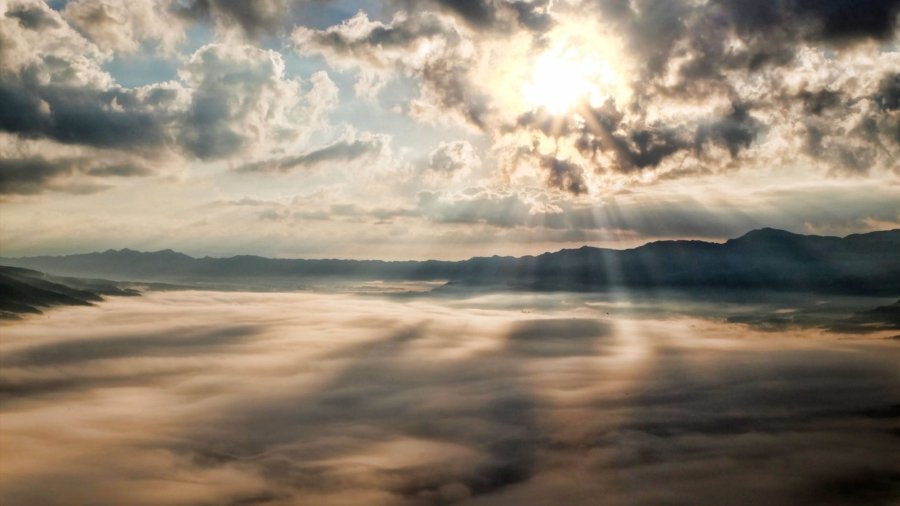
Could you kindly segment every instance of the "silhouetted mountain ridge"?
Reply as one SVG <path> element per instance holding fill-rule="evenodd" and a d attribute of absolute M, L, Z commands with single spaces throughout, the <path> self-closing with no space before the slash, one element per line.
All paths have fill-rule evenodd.
<path fill-rule="evenodd" d="M 399 261 L 320 259 L 277 259 L 246 255 L 223 258 L 196 258 L 169 250 L 145 253 L 127 249 L 67 256 L 0 259 L 3 264 L 38 269 L 58 274 L 146 281 L 256 283 L 275 287 L 300 281 L 331 279 L 373 280 L 448 280 L 455 286 L 501 287 L 514 289 L 591 291 L 618 287 L 695 289 L 706 288 L 818 291 L 860 294 L 899 295 L 900 288 L 900 230 L 855 234 L 843 238 L 797 234 L 765 227 L 722 243 L 691 240 L 655 241 L 632 249 L 616 250 L 587 246 L 522 257 L 497 256 L 472 258 L 464 261 Z"/>
<path fill-rule="evenodd" d="M 40 314 L 42 308 L 67 305 L 90 305 L 103 300 L 103 296 L 133 296 L 140 294 L 131 288 L 121 287 L 116 283 L 107 280 L 60 277 L 50 275 L 30 269 L 0 266 L 0 319 L 14 319 L 25 313 Z"/>

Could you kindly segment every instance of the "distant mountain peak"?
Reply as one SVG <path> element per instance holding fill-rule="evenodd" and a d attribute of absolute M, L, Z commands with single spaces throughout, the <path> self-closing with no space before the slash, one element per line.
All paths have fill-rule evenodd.
<path fill-rule="evenodd" d="M 820 238 L 821 236 L 799 234 L 785 230 L 769 227 L 765 227 L 752 230 L 739 237 L 729 240 L 724 244 L 740 244 L 757 243 L 757 244 L 774 242 L 793 241 L 815 238 Z"/>
<path fill-rule="evenodd" d="M 771 237 L 800 237 L 803 235 L 781 229 L 770 227 L 762 227 L 764 228 L 754 229 L 748 232 L 734 240 L 754 238 Z"/>
<path fill-rule="evenodd" d="M 188 255 L 169 249 L 147 252 L 126 248 L 120 249 L 109 249 L 102 252 L 101 255 L 109 257 L 119 257 L 123 256 L 128 257 L 166 257 L 193 258 Z M 88 253 L 89 256 L 92 253 Z"/>

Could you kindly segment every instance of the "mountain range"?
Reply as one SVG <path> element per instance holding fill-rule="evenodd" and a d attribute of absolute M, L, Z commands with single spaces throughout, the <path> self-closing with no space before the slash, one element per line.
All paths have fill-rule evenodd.
<path fill-rule="evenodd" d="M 341 280 L 447 281 L 447 287 L 471 287 L 550 291 L 597 291 L 619 288 L 723 289 L 801 291 L 888 296 L 900 295 L 900 229 L 839 237 L 803 235 L 765 227 L 723 243 L 683 240 L 653 242 L 636 248 L 621 250 L 585 247 L 523 257 L 477 257 L 461 261 L 398 261 L 319 259 L 277 259 L 246 255 L 223 258 L 197 258 L 172 251 L 142 252 L 126 249 L 74 255 L 0 258 L 1 265 L 41 270 L 54 275 L 92 277 L 134 281 L 265 287 L 274 289 Z"/>

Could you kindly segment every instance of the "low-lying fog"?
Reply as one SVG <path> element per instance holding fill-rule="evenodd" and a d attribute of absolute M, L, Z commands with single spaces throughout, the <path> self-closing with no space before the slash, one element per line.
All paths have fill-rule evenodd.
<path fill-rule="evenodd" d="M 8 505 L 479 505 L 775 505 L 896 504 L 900 501 L 900 349 L 890 332 L 844 334 L 788 325 L 776 333 L 707 312 L 628 311 L 628 304 L 568 298 L 564 295 L 493 295 L 464 299 L 413 298 L 307 293 L 274 293 L 151 292 L 137 298 L 113 298 L 97 307 L 64 308 L 0 327 L 0 504 Z"/>

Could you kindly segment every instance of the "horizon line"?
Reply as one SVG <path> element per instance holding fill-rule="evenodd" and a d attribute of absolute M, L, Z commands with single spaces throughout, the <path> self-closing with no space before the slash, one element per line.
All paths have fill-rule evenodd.
<path fill-rule="evenodd" d="M 0 259 L 17 260 L 39 258 L 55 258 L 112 253 L 123 253 L 130 252 L 149 255 L 163 253 L 169 253 L 185 256 L 194 260 L 213 259 L 229 259 L 243 257 L 253 257 L 271 260 L 371 262 L 395 263 L 412 262 L 464 262 L 470 260 L 482 258 L 510 258 L 514 259 L 531 258 L 549 254 L 586 249 L 592 249 L 614 251 L 628 251 L 638 249 L 649 245 L 663 243 L 682 242 L 691 243 L 695 242 L 718 245 L 723 245 L 731 241 L 743 238 L 755 232 L 770 231 L 783 233 L 795 236 L 821 238 L 844 239 L 855 236 L 894 232 L 900 232 L 900 228 L 851 233 L 843 236 L 811 234 L 804 234 L 768 226 L 751 229 L 742 234 L 719 241 L 699 239 L 661 239 L 651 240 L 634 247 L 624 248 L 614 248 L 593 246 L 586 244 L 578 247 L 564 248 L 531 255 L 503 255 L 473 256 L 456 260 L 440 260 L 432 258 L 422 259 L 397 259 L 389 260 L 374 258 L 349 258 L 327 257 L 306 258 L 300 257 L 274 257 L 248 253 L 239 253 L 226 256 L 214 256 L 210 255 L 196 256 L 169 248 L 150 251 L 135 249 L 124 247 L 119 249 L 111 248 L 75 253 L 30 255 L 24 256 L 6 256 L 0 252 Z"/>

